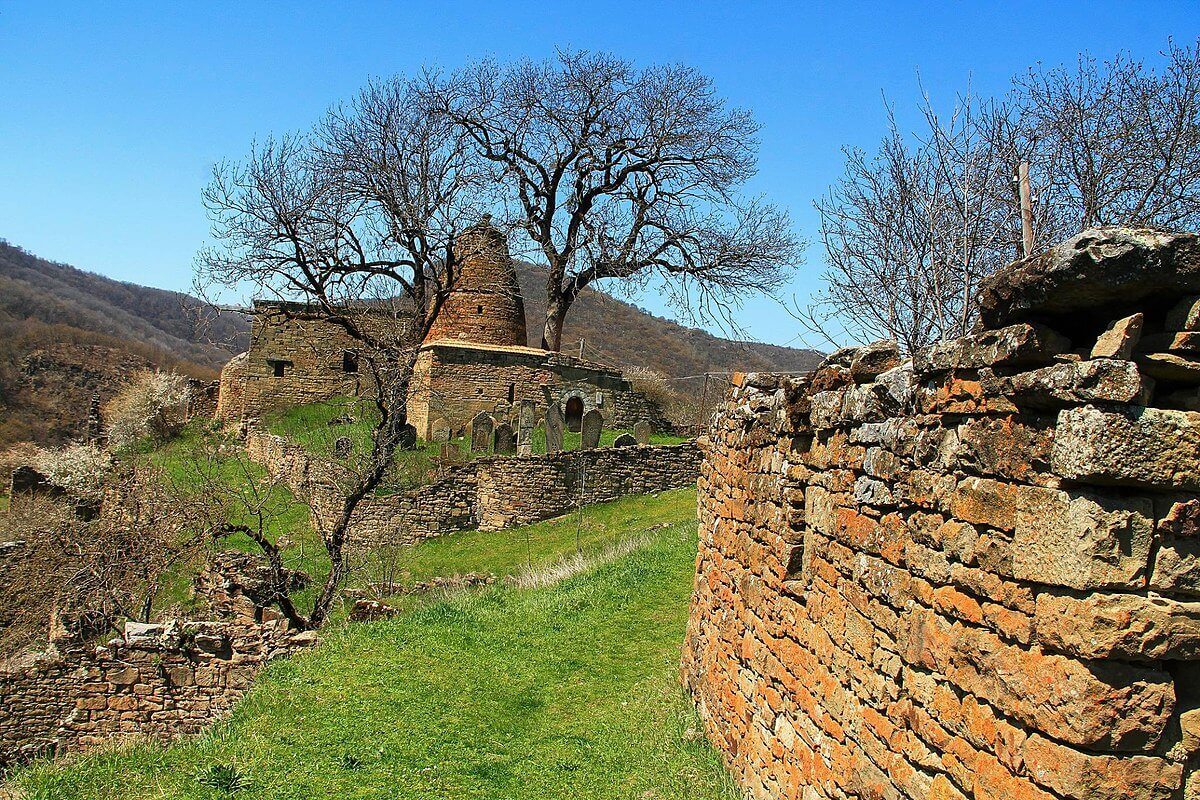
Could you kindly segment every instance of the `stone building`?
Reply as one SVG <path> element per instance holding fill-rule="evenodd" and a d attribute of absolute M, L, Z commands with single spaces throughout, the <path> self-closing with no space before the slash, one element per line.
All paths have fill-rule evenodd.
<path fill-rule="evenodd" d="M 558 403 L 569 429 L 577 430 L 585 412 L 598 408 L 609 427 L 630 428 L 640 420 L 649 420 L 657 429 L 668 427 L 658 406 L 636 391 L 618 370 L 585 360 L 528 346 L 524 305 L 513 261 L 503 235 L 486 221 L 462 234 L 459 250 L 465 254 L 454 286 L 419 352 L 409 395 L 409 417 L 421 438 L 463 433 L 480 410 L 506 418 L 521 401 L 532 401 L 542 413 L 550 402 Z M 338 396 L 356 396 L 365 389 L 359 373 L 359 344 L 338 326 L 315 315 L 304 304 L 275 301 L 255 301 L 250 350 L 231 359 L 221 375 L 217 417 L 228 422 L 258 418 L 268 412 Z M 384 320 L 398 325 L 394 316 Z"/>

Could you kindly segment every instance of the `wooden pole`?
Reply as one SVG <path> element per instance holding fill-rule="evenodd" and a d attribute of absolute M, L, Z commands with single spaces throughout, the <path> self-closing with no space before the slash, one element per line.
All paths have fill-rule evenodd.
<path fill-rule="evenodd" d="M 709 373 L 705 371 L 703 389 L 698 413 L 697 426 L 698 433 L 703 433 L 703 423 L 708 390 L 709 378 Z"/>
<path fill-rule="evenodd" d="M 1018 168 L 1018 177 L 1022 232 L 1023 254 L 1027 259 L 1032 253 L 1034 245 L 1033 222 L 1033 216 L 1030 181 L 1029 176 L 1029 165 L 1027 161 L 1021 161 Z"/>

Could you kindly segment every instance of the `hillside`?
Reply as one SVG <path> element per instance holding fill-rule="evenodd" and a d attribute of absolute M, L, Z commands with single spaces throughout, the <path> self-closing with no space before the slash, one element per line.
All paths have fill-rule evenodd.
<path fill-rule="evenodd" d="M 59 443 L 80 433 L 93 395 L 106 400 L 129 373 L 150 366 L 173 368 L 194 377 L 212 378 L 232 354 L 245 350 L 248 324 L 244 315 L 215 313 L 204 302 L 184 294 L 122 282 L 36 256 L 0 239 L 0 449 L 20 440 Z M 806 371 L 821 359 L 815 351 L 728 340 L 663 319 L 597 290 L 589 290 L 576 302 L 569 315 L 564 334 L 564 348 L 575 349 L 584 337 L 587 358 L 620 368 L 645 367 L 671 378 L 726 371 Z M 536 266 L 523 264 L 518 272 L 526 300 L 530 342 L 538 343 L 544 312 L 544 279 Z"/>
<path fill-rule="evenodd" d="M 597 289 L 588 289 L 572 306 L 564 328 L 563 350 L 577 349 L 580 338 L 584 338 L 585 357 L 621 368 L 646 367 L 667 376 L 676 378 L 708 372 L 755 371 L 804 372 L 814 368 L 824 355 L 812 350 L 727 339 L 659 317 Z M 545 311 L 544 273 L 538 266 L 519 262 L 518 275 L 525 301 L 530 345 L 537 345 L 540 341 Z"/>
<path fill-rule="evenodd" d="M 633 498 L 587 509 L 584 549 L 594 560 L 590 569 L 558 581 L 569 561 L 538 570 L 534 589 L 503 585 L 419 601 L 392 620 L 334 625 L 324 631 L 319 648 L 272 663 L 231 717 L 204 735 L 167 746 L 133 741 L 69 760 L 42 762 L 15 774 L 11 787 L 29 798 L 71 797 L 86 800 L 247 797 L 276 800 L 303 798 L 470 798 L 611 800 L 733 800 L 736 795 L 678 685 L 678 660 L 687 617 L 696 549 L 694 492 L 685 490 Z M 453 575 L 475 570 L 520 574 L 532 548 L 565 556 L 576 551 L 575 515 L 500 534 L 471 533 L 430 540 L 412 549 L 411 566 L 418 575 Z"/>

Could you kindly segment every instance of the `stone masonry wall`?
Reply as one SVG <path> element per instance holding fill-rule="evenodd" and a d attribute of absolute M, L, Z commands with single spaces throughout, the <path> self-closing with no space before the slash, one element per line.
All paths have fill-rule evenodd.
<path fill-rule="evenodd" d="M 1200 239 L 1147 231 L 1092 230 L 1040 257 L 1021 262 L 984 287 L 983 319 L 994 327 L 921 351 L 904 364 L 887 343 L 835 353 L 810 377 L 738 375 L 713 426 L 699 483 L 700 551 L 681 673 L 709 733 L 748 796 L 759 798 L 960 798 L 1019 800 L 1198 797 L 1200 732 L 1200 414 L 1182 410 L 1198 400 L 1200 364 L 1190 349 L 1200 329 Z"/>
<path fill-rule="evenodd" d="M 201 579 L 221 588 L 222 602 L 208 604 L 219 618 L 207 621 L 173 621 L 161 624 L 126 623 L 124 634 L 98 646 L 55 625 L 49 650 L 0 662 L 0 770 L 40 756 L 86 749 L 126 734 L 166 740 L 198 732 L 231 710 L 250 687 L 257 674 L 270 659 L 316 642 L 311 632 L 291 632 L 273 609 L 257 607 L 240 593 L 235 577 L 215 579 L 206 573 Z"/>
<path fill-rule="evenodd" d="M 679 445 L 592 449 L 531 456 L 491 456 L 449 468 L 441 479 L 401 494 L 377 496 L 360 504 L 348 538 L 355 549 L 384 545 L 408 545 L 451 532 L 475 528 L 496 530 L 555 517 L 583 505 L 611 500 L 631 494 L 649 493 L 695 485 L 702 455 L 697 444 L 690 442 Z M 335 498 L 320 499 L 328 491 L 321 477 L 321 467 L 303 448 L 277 436 L 252 429 L 246 440 L 247 454 L 301 493 L 315 497 L 316 508 L 332 509 Z"/>

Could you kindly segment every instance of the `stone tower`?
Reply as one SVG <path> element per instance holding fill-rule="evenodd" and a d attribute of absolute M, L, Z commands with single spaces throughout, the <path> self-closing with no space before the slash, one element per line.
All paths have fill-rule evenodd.
<path fill-rule="evenodd" d="M 457 244 L 460 265 L 454 288 L 446 300 L 426 339 L 427 343 L 438 340 L 457 340 L 504 346 L 527 345 L 526 317 L 520 288 L 505 236 L 485 217 L 483 221 L 460 234 Z"/>

